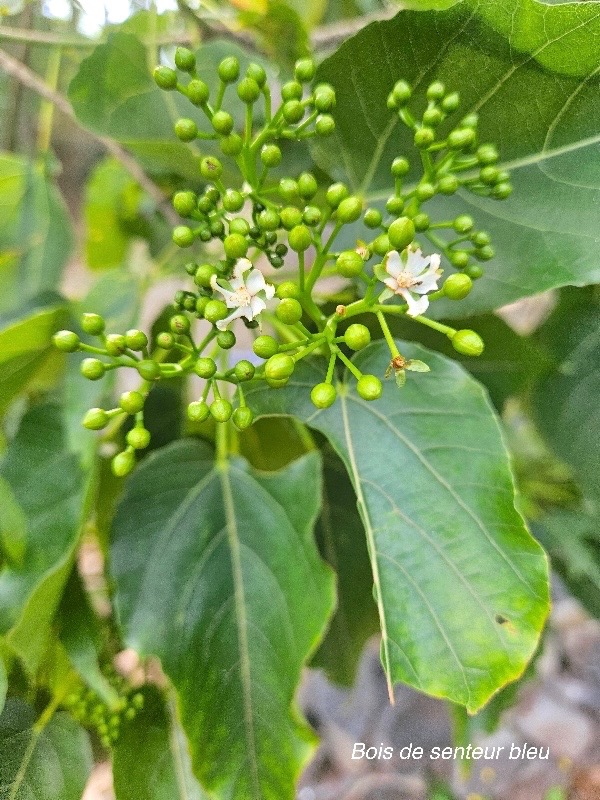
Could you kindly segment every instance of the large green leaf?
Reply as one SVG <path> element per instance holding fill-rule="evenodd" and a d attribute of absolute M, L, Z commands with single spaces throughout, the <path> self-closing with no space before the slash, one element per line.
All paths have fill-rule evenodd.
<path fill-rule="evenodd" d="M 0 631 L 23 660 L 30 672 L 35 672 L 43 655 L 51 623 L 71 568 L 79 532 L 84 479 L 75 455 L 67 449 L 59 408 L 53 405 L 34 407 L 24 418 L 16 438 L 11 443 L 0 464 L 0 509 L 5 507 L 4 496 L 13 510 L 11 520 L 20 519 L 20 524 L 3 531 L 2 543 L 5 560 L 0 575 Z M 16 541 L 5 539 L 11 532 L 17 536 Z"/>
<path fill-rule="evenodd" d="M 437 199 L 431 203 L 432 212 L 445 220 L 463 212 L 472 213 L 480 226 L 492 234 L 497 257 L 486 265 L 486 274 L 469 297 L 459 304 L 435 303 L 435 315 L 478 313 L 545 289 L 568 284 L 586 285 L 600 280 L 598 253 L 600 162 L 596 119 L 600 104 L 600 18 L 595 3 L 572 3 L 550 6 L 531 0 L 465 0 L 446 11 L 401 11 L 394 19 L 371 24 L 347 42 L 320 66 L 317 79 L 331 82 L 337 90 L 336 134 L 314 146 L 316 159 L 331 174 L 348 179 L 354 188 L 372 199 L 387 197 L 394 184 L 389 169 L 393 157 L 405 153 L 415 165 L 420 162 L 412 145 L 412 134 L 386 108 L 386 98 L 395 81 L 402 76 L 415 86 L 415 107 L 423 108 L 425 89 L 432 79 L 442 79 L 450 90 L 459 90 L 463 99 L 460 114 L 476 110 L 480 116 L 481 141 L 496 141 L 502 156 L 502 167 L 510 169 L 515 192 L 507 202 L 497 202 L 462 191 L 454 198 Z M 411 178 L 420 177 L 415 166 Z"/>
<path fill-rule="evenodd" d="M 4 707 L 8 686 L 8 679 L 4 662 L 0 656 L 0 714 L 1 716 Z"/>
<path fill-rule="evenodd" d="M 514 506 L 514 487 L 498 422 L 482 388 L 455 363 L 415 345 L 398 342 L 404 355 L 428 362 L 432 373 L 410 377 L 402 391 L 392 381 L 386 384 L 380 401 L 369 403 L 357 396 L 354 378 L 339 384 L 339 401 L 327 410 L 315 410 L 309 399 L 309 388 L 324 378 L 316 365 L 300 365 L 287 387 L 277 391 L 256 387 L 245 392 L 250 406 L 262 415 L 293 414 L 325 434 L 344 462 L 353 483 L 366 532 L 382 634 L 382 659 L 390 683 L 401 680 L 429 693 L 464 705 L 475 713 L 501 686 L 521 675 L 534 650 L 548 611 L 547 563 L 543 551 L 527 531 Z M 354 359 L 363 372 L 383 375 L 391 359 L 385 343 L 375 342 Z"/>
<path fill-rule="evenodd" d="M 57 287 L 72 247 L 72 234 L 68 215 L 61 197 L 55 186 L 46 177 L 43 164 L 36 164 L 12 153 L 0 155 L 0 280 L 2 287 L 0 298 L 0 312 L 22 304 L 27 299 L 45 290 L 51 290 Z"/>
<path fill-rule="evenodd" d="M 126 723 L 113 750 L 113 772 L 116 800 L 206 800 L 205 794 L 192 774 L 190 758 L 185 738 L 177 723 L 170 716 L 161 693 L 154 687 L 149 686 L 143 690 L 144 708 L 133 721 Z"/>
<path fill-rule="evenodd" d="M 258 473 L 239 458 L 215 465 L 211 448 L 197 441 L 184 439 L 148 457 L 130 480 L 113 524 L 112 573 L 116 588 L 116 604 L 126 643 L 143 655 L 157 655 L 177 690 L 183 726 L 189 741 L 194 769 L 204 785 L 217 796 L 234 800 L 283 800 L 293 797 L 295 780 L 312 747 L 312 734 L 293 706 L 293 696 L 303 662 L 316 647 L 333 606 L 333 585 L 330 571 L 320 560 L 312 535 L 320 497 L 320 459 L 315 451 L 276 473 Z"/>
<path fill-rule="evenodd" d="M 34 710 L 17 698 L 9 698 L 0 719 L 0 797 L 7 800 L 80 800 L 93 764 L 91 748 L 87 734 L 66 713 L 55 714 L 45 726 L 36 721 Z"/>

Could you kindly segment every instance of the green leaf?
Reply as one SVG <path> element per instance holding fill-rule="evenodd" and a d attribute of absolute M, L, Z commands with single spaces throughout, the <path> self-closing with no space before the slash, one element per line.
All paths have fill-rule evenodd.
<path fill-rule="evenodd" d="M 131 238 L 123 228 L 121 217 L 124 191 L 132 184 L 132 178 L 119 162 L 108 159 L 99 164 L 92 174 L 86 186 L 85 216 L 86 226 L 86 262 L 93 270 L 120 266 L 125 258 Z"/>
<path fill-rule="evenodd" d="M 498 421 L 481 387 L 456 364 L 419 346 L 397 342 L 404 357 L 422 359 L 431 366 L 430 374 L 413 377 L 399 393 L 393 383 L 386 383 L 381 400 L 369 404 L 356 394 L 354 377 L 338 385 L 339 401 L 327 410 L 315 410 L 309 399 L 310 387 L 324 379 L 318 366 L 300 364 L 287 387 L 274 392 L 258 387 L 246 390 L 247 403 L 260 415 L 293 414 L 325 434 L 345 464 L 353 483 L 366 532 L 382 634 L 382 660 L 390 682 L 403 681 L 430 694 L 465 705 L 471 713 L 482 707 L 498 689 L 522 673 L 535 648 L 548 611 L 548 578 L 545 554 L 528 532 L 514 505 L 514 487 Z M 362 372 L 384 375 L 390 359 L 388 347 L 380 341 L 363 350 L 353 361 Z"/>
<path fill-rule="evenodd" d="M 247 11 L 240 13 L 240 21 L 243 25 L 256 31 L 260 38 L 263 50 L 277 63 L 281 64 L 287 72 L 291 72 L 296 60 L 309 55 L 308 36 L 300 15 L 300 11 L 293 8 L 290 4 L 276 0 L 269 0 L 267 14 L 258 12 Z M 308 5 L 302 4 L 306 9 Z"/>
<path fill-rule="evenodd" d="M 18 544 L 24 555 L 18 560 L 8 560 L 0 572 L 0 631 L 31 673 L 35 672 L 43 656 L 51 623 L 71 568 L 79 533 L 83 485 L 83 476 L 75 455 L 67 450 L 59 408 L 52 405 L 34 407 L 24 418 L 17 435 L 8 448 L 0 464 L 0 477 L 11 489 L 13 501 L 27 521 L 26 540 Z"/>
<path fill-rule="evenodd" d="M 239 458 L 215 465 L 211 448 L 197 441 L 183 439 L 146 458 L 130 480 L 114 521 L 111 563 L 116 590 L 116 604 L 126 643 L 144 656 L 157 655 L 177 691 L 182 723 L 189 741 L 195 773 L 210 792 L 235 800 L 291 800 L 299 772 L 312 750 L 313 736 L 292 703 L 302 664 L 318 644 L 333 606 L 333 585 L 330 571 L 320 560 L 311 534 L 320 499 L 320 459 L 314 452 L 275 473 L 258 473 Z"/>
<path fill-rule="evenodd" d="M 0 714 L 1 716 L 5 703 L 8 686 L 8 679 L 4 662 L 0 655 Z"/>
<path fill-rule="evenodd" d="M 45 726 L 40 720 L 36 721 L 34 710 L 18 698 L 9 698 L 0 719 L 0 790 L 5 800 L 80 800 L 93 764 L 91 748 L 87 734 L 65 713 L 55 714 Z"/>
<path fill-rule="evenodd" d="M 53 354 L 52 337 L 54 333 L 66 324 L 67 316 L 65 307 L 54 307 L 33 311 L 12 322 L 0 332 L 0 413 L 4 410 L 13 397 L 21 391 L 36 374 L 40 372 Z"/>
<path fill-rule="evenodd" d="M 393 19 L 369 25 L 345 43 L 319 67 L 317 79 L 333 83 L 337 94 L 335 135 L 314 145 L 316 161 L 334 177 L 345 179 L 369 201 L 386 198 L 394 186 L 389 167 L 395 156 L 405 153 L 414 164 L 420 163 L 412 144 L 412 134 L 386 107 L 386 97 L 397 79 L 403 78 L 414 84 L 414 107 L 423 109 L 425 88 L 434 79 L 442 80 L 451 91 L 458 90 L 463 100 L 460 111 L 440 128 L 442 135 L 470 110 L 479 112 L 481 141 L 497 142 L 502 158 L 501 167 L 510 169 L 514 192 L 509 201 L 497 202 L 462 191 L 453 198 L 436 199 L 423 207 L 441 220 L 469 212 L 492 237 L 497 257 L 486 265 L 486 274 L 462 303 L 438 302 L 432 312 L 441 316 L 479 313 L 545 289 L 568 284 L 583 285 L 600 281 L 600 269 L 597 258 L 600 221 L 597 114 L 600 107 L 599 52 L 600 20 L 594 3 L 572 3 L 550 6 L 531 0 L 462 2 L 447 11 L 402 11 Z M 415 166 L 408 180 L 421 176 Z"/>
<path fill-rule="evenodd" d="M 14 154 L 0 154 L 0 278 L 3 288 L 0 298 L 0 312 L 8 310 L 41 292 L 54 289 L 58 286 L 63 270 L 72 249 L 73 239 L 68 214 L 58 190 L 45 176 L 43 164 L 31 162 Z"/>
<path fill-rule="evenodd" d="M 153 686 L 143 688 L 144 703 L 143 710 L 130 722 L 125 722 L 120 736 L 113 749 L 113 772 L 116 800 L 196 800 L 206 800 L 205 794 L 192 774 L 190 756 L 184 736 L 176 721 L 171 718 L 161 693 Z"/>

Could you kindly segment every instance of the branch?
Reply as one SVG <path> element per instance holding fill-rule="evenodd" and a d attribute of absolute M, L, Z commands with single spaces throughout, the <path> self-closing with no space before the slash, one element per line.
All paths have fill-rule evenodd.
<path fill-rule="evenodd" d="M 66 97 L 47 86 L 41 78 L 24 64 L 0 49 L 0 65 L 7 73 L 51 103 L 91 138 L 100 143 L 109 154 L 119 161 L 145 192 L 156 202 L 157 206 L 167 221 L 172 225 L 177 225 L 180 220 L 157 185 L 152 181 L 133 157 L 114 140 L 96 133 L 86 128 L 79 122 L 71 105 Z"/>
<path fill-rule="evenodd" d="M 106 37 L 101 37 L 97 39 L 93 39 L 81 36 L 65 36 L 59 33 L 0 26 L 0 40 L 4 39 L 17 42 L 53 46 L 89 49 L 93 49 L 97 46 L 106 43 Z M 196 39 L 188 33 L 181 33 L 156 38 L 152 43 L 161 46 L 193 43 Z M 146 45 L 150 43 L 140 36 L 142 42 Z"/>

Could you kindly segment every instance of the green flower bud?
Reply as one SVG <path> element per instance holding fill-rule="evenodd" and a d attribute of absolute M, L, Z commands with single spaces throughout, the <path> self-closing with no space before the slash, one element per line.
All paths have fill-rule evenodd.
<path fill-rule="evenodd" d="M 194 72 L 196 65 L 196 58 L 193 52 L 187 48 L 183 47 L 177 47 L 175 53 L 175 63 L 178 69 L 187 72 Z"/>
<path fill-rule="evenodd" d="M 284 105 L 282 111 L 284 119 L 287 123 L 292 124 L 300 122 L 304 116 L 305 112 L 305 109 L 301 102 L 297 100 L 289 100 Z"/>
<path fill-rule="evenodd" d="M 229 234 L 233 234 L 238 235 L 244 237 L 248 236 L 250 232 L 250 226 L 248 222 L 245 218 L 241 217 L 237 217 L 229 220 Z"/>
<path fill-rule="evenodd" d="M 266 72 L 262 66 L 253 62 L 248 65 L 246 72 L 246 76 L 254 80 L 258 85 L 261 88 L 266 84 L 267 78 Z"/>
<path fill-rule="evenodd" d="M 448 137 L 448 146 L 452 149 L 461 150 L 469 147 L 475 142 L 475 131 L 469 127 L 467 128 L 460 128 L 451 132 Z"/>
<path fill-rule="evenodd" d="M 303 215 L 299 208 L 291 206 L 283 208 L 280 216 L 282 225 L 286 230 L 290 230 L 303 222 Z"/>
<path fill-rule="evenodd" d="M 294 73 L 296 80 L 303 83 L 307 83 L 313 80 L 316 70 L 315 62 L 312 59 L 306 58 L 297 61 L 294 68 Z"/>
<path fill-rule="evenodd" d="M 489 234 L 484 231 L 477 231 L 471 236 L 471 240 L 475 245 L 477 247 L 483 247 L 490 244 L 491 240 Z"/>
<path fill-rule="evenodd" d="M 303 95 L 302 85 L 296 81 L 289 81 L 282 86 L 281 93 L 282 99 L 285 103 L 294 100 L 301 100 Z"/>
<path fill-rule="evenodd" d="M 460 185 L 458 178 L 454 175 L 446 175 L 439 179 L 438 188 L 439 192 L 445 195 L 451 195 L 455 193 L 458 189 Z"/>
<path fill-rule="evenodd" d="M 386 203 L 386 210 L 389 214 L 398 215 L 403 211 L 405 203 L 402 197 L 391 196 Z"/>
<path fill-rule="evenodd" d="M 240 71 L 240 67 L 238 59 L 234 56 L 230 56 L 223 59 L 218 66 L 218 77 L 225 83 L 232 83 L 238 79 Z"/>
<path fill-rule="evenodd" d="M 241 431 L 245 430 L 251 426 L 254 420 L 254 415 L 251 409 L 246 406 L 239 406 L 233 413 L 232 420 L 237 429 Z"/>
<path fill-rule="evenodd" d="M 319 409 L 324 409 L 330 407 L 335 401 L 337 396 L 337 392 L 334 386 L 328 383 L 323 382 L 314 386 L 310 395 L 312 403 Z"/>
<path fill-rule="evenodd" d="M 174 69 L 164 66 L 157 66 L 153 72 L 154 82 L 163 90 L 174 90 L 177 86 L 177 75 Z"/>
<path fill-rule="evenodd" d="M 477 113 L 473 113 L 466 115 L 460 123 L 461 127 L 474 129 L 477 127 L 479 118 Z"/>
<path fill-rule="evenodd" d="M 276 380 L 290 377 L 295 369 L 295 363 L 292 357 L 284 353 L 277 353 L 269 358 L 265 364 L 265 377 L 267 378 Z"/>
<path fill-rule="evenodd" d="M 482 277 L 484 272 L 481 266 L 477 264 L 473 263 L 469 264 L 465 271 L 465 272 L 472 280 L 476 280 Z"/>
<path fill-rule="evenodd" d="M 100 315 L 92 313 L 84 313 L 81 318 L 80 323 L 83 331 L 92 336 L 98 336 L 102 334 L 105 328 L 105 321 Z"/>
<path fill-rule="evenodd" d="M 286 324 L 293 325 L 301 320 L 303 313 L 302 307 L 299 301 L 293 298 L 286 298 L 281 300 L 276 310 L 276 315 L 279 320 Z"/>
<path fill-rule="evenodd" d="M 117 454 L 111 461 L 111 466 L 113 474 L 117 477 L 125 477 L 132 471 L 135 466 L 135 456 L 132 450 L 129 449 Z"/>
<path fill-rule="evenodd" d="M 446 91 L 445 86 L 441 81 L 435 81 L 428 87 L 426 95 L 428 100 L 433 102 L 441 100 L 444 96 Z"/>
<path fill-rule="evenodd" d="M 281 162 L 282 158 L 282 153 L 280 148 L 274 144 L 267 144 L 262 147 L 260 155 L 261 161 L 266 167 L 271 168 L 278 166 Z"/>
<path fill-rule="evenodd" d="M 217 274 L 215 267 L 211 264 L 202 264 L 197 269 L 194 277 L 194 281 L 197 286 L 204 288 L 210 287 L 212 277 Z"/>
<path fill-rule="evenodd" d="M 430 219 L 428 214 L 424 213 L 420 213 L 415 216 L 413 220 L 416 231 L 420 232 L 428 230 L 430 226 Z"/>
<path fill-rule="evenodd" d="M 435 133 L 433 129 L 426 126 L 422 126 L 415 131 L 414 138 L 414 145 L 420 149 L 424 149 L 430 146 L 435 140 Z"/>
<path fill-rule="evenodd" d="M 320 114 L 315 121 L 315 130 L 318 136 L 328 136 L 334 133 L 336 127 L 334 118 L 330 115 L 326 114 Z"/>
<path fill-rule="evenodd" d="M 492 186 L 496 183 L 499 174 L 499 170 L 495 166 L 489 165 L 482 168 L 479 173 L 479 178 L 483 184 Z"/>
<path fill-rule="evenodd" d="M 204 311 L 204 317 L 208 322 L 214 323 L 225 318 L 228 314 L 228 309 L 226 305 L 223 301 L 214 299 L 215 300 L 209 300 L 206 305 Z"/>
<path fill-rule="evenodd" d="M 469 261 L 469 253 L 463 250 L 457 250 L 452 252 L 450 258 L 451 263 L 458 269 L 463 269 L 468 265 Z"/>
<path fill-rule="evenodd" d="M 200 295 L 196 300 L 195 307 L 196 316 L 199 318 L 203 318 L 205 309 L 207 305 L 210 300 L 207 296 Z"/>
<path fill-rule="evenodd" d="M 357 276 L 363 271 L 364 265 L 364 261 L 360 254 L 355 250 L 349 250 L 341 252 L 336 261 L 336 268 L 340 275 L 347 278 L 352 278 Z"/>
<path fill-rule="evenodd" d="M 491 193 L 494 198 L 502 200 L 508 198 L 512 193 L 512 185 L 507 182 L 498 183 L 493 189 Z"/>
<path fill-rule="evenodd" d="M 397 81 L 392 90 L 392 95 L 398 106 L 405 106 L 411 98 L 412 92 L 410 85 L 404 80 Z"/>
<path fill-rule="evenodd" d="M 277 388 L 282 388 L 286 386 L 289 381 L 289 378 L 283 378 L 279 379 L 271 378 L 267 378 L 266 381 L 269 387 L 276 389 Z"/>
<path fill-rule="evenodd" d="M 302 224 L 301 224 L 294 227 L 288 234 L 288 239 L 291 249 L 297 252 L 303 252 L 311 246 L 312 242 L 312 237 L 309 228 Z"/>
<path fill-rule="evenodd" d="M 466 274 L 458 273 L 450 275 L 444 282 L 443 287 L 445 296 L 453 300 L 460 300 L 466 297 L 471 292 L 473 284 L 471 278 Z"/>
<path fill-rule="evenodd" d="M 387 234 L 391 247 L 399 252 L 404 249 L 414 240 L 415 234 L 415 228 L 414 223 L 409 217 L 399 217 L 390 224 Z"/>
<path fill-rule="evenodd" d="M 190 321 L 188 317 L 182 314 L 177 314 L 172 317 L 169 321 L 169 325 L 170 329 L 174 334 L 179 335 L 186 334 L 189 332 L 191 325 Z"/>
<path fill-rule="evenodd" d="M 337 207 L 337 217 L 338 221 L 344 224 L 348 224 L 357 221 L 361 216 L 363 205 L 362 199 L 356 196 L 349 196 L 342 200 Z"/>
<path fill-rule="evenodd" d="M 464 355 L 471 356 L 480 356 L 484 349 L 484 343 L 480 336 L 474 331 L 467 329 L 463 329 L 456 332 L 453 336 L 451 341 L 453 346 L 456 351 Z"/>
<path fill-rule="evenodd" d="M 192 246 L 195 238 L 194 233 L 189 226 L 180 225 L 182 226 L 176 226 L 172 234 L 172 240 L 178 247 L 184 248 Z"/>
<path fill-rule="evenodd" d="M 232 132 L 234 125 L 233 117 L 227 112 L 219 109 L 213 116 L 211 122 L 215 131 L 220 134 L 226 136 Z"/>
<path fill-rule="evenodd" d="M 229 212 L 237 212 L 244 206 L 244 197 L 240 192 L 234 189 L 227 189 L 223 195 L 222 202 L 224 209 Z"/>
<path fill-rule="evenodd" d="M 276 296 L 280 299 L 292 298 L 297 299 L 300 297 L 300 291 L 298 285 L 291 281 L 285 281 L 278 286 L 276 290 Z"/>
<path fill-rule="evenodd" d="M 200 378 L 209 379 L 213 377 L 217 370 L 217 366 L 214 360 L 208 357 L 199 357 L 194 366 L 194 371 Z"/>
<path fill-rule="evenodd" d="M 190 421 L 200 423 L 205 421 L 211 413 L 208 405 L 205 401 L 194 401 L 189 404 L 187 408 L 187 416 Z"/>
<path fill-rule="evenodd" d="M 219 332 L 216 338 L 217 343 L 220 348 L 224 350 L 231 349 L 236 343 L 236 337 L 232 330 L 225 330 Z"/>
<path fill-rule="evenodd" d="M 452 113 L 457 110 L 460 104 L 460 97 L 459 93 L 455 92 L 450 94 L 449 94 L 442 100 L 441 105 L 442 110 L 446 113 Z"/>
<path fill-rule="evenodd" d="M 71 353 L 77 351 L 80 345 L 80 340 L 78 335 L 74 332 L 66 330 L 62 330 L 53 335 L 53 342 L 55 347 L 62 352 Z"/>
<path fill-rule="evenodd" d="M 197 198 L 194 192 L 190 191 L 180 191 L 175 194 L 172 201 L 173 207 L 181 217 L 190 217 L 195 210 L 196 210 Z"/>
<path fill-rule="evenodd" d="M 362 324 L 354 323 L 347 328 L 344 334 L 344 340 L 346 345 L 351 349 L 355 351 L 359 351 L 368 345 L 371 340 L 371 335 L 369 329 Z"/>
<path fill-rule="evenodd" d="M 479 147 L 476 152 L 476 156 L 479 163 L 483 165 L 493 165 L 498 161 L 499 155 L 495 146 L 490 144 L 484 144 Z"/>
<path fill-rule="evenodd" d="M 495 256 L 495 252 L 491 246 L 488 245 L 481 248 L 476 251 L 475 256 L 478 260 L 483 261 L 491 260 Z"/>
<path fill-rule="evenodd" d="M 417 186 L 416 193 L 417 197 L 420 201 L 424 202 L 434 197 L 436 193 L 436 189 L 434 185 L 428 182 L 423 182 Z"/>
<path fill-rule="evenodd" d="M 227 258 L 238 259 L 245 257 L 247 253 L 249 245 L 248 241 L 245 236 L 238 233 L 231 233 L 224 239 L 224 248 Z"/>
<path fill-rule="evenodd" d="M 468 215 L 464 214 L 456 217 L 453 222 L 453 227 L 456 232 L 460 234 L 464 234 L 469 232 L 473 229 L 474 223 L 473 218 Z"/>
<path fill-rule="evenodd" d="M 254 104 L 261 94 L 260 88 L 257 82 L 252 77 L 246 77 L 238 84 L 237 91 L 240 100 L 247 104 Z"/>
<path fill-rule="evenodd" d="M 175 124 L 174 128 L 176 136 L 183 142 L 190 142 L 196 139 L 198 132 L 198 127 L 194 120 L 187 118 L 180 118 Z"/>
<path fill-rule="evenodd" d="M 374 253 L 380 256 L 383 256 L 393 249 L 390 242 L 387 234 L 380 234 L 374 241 L 372 245 L 372 249 Z"/>
<path fill-rule="evenodd" d="M 342 183 L 335 183 L 330 185 L 326 192 L 326 202 L 333 210 L 337 209 L 340 204 L 349 194 L 348 188 Z"/>
<path fill-rule="evenodd" d="M 115 357 L 122 355 L 127 348 L 125 336 L 121 334 L 107 334 L 105 341 L 105 347 L 107 352 L 110 356 Z"/>
<path fill-rule="evenodd" d="M 277 341 L 272 336 L 266 335 L 261 335 L 253 342 L 253 350 L 256 355 L 264 359 L 268 359 L 278 352 L 279 346 Z"/>
<path fill-rule="evenodd" d="M 381 381 L 374 375 L 366 374 L 361 376 L 357 383 L 357 391 L 360 397 L 365 400 L 370 401 L 377 399 L 381 396 L 383 389 Z"/>
<path fill-rule="evenodd" d="M 207 102 L 210 94 L 208 85 L 203 81 L 199 79 L 192 79 L 187 86 L 187 95 L 192 104 L 196 106 L 201 106 Z"/>
<path fill-rule="evenodd" d="M 226 398 L 220 398 L 213 401 L 210 406 L 210 413 L 217 422 L 226 422 L 231 418 L 233 410 L 232 404 Z"/>
<path fill-rule="evenodd" d="M 90 380 L 98 380 L 102 378 L 106 371 L 106 367 L 104 363 L 95 358 L 85 358 L 80 365 L 80 371 L 82 376 Z"/>
<path fill-rule="evenodd" d="M 255 367 L 250 361 L 246 360 L 240 360 L 235 366 L 234 370 L 234 374 L 237 379 L 242 382 L 250 380 L 254 377 L 255 373 Z"/>
<path fill-rule="evenodd" d="M 335 107 L 336 101 L 335 89 L 330 84 L 318 84 L 314 90 L 314 107 L 320 112 L 329 112 Z"/>
<path fill-rule="evenodd" d="M 143 331 L 136 329 L 131 329 L 126 332 L 125 337 L 126 347 L 134 351 L 142 351 L 148 344 L 148 339 L 146 335 Z"/>
<path fill-rule="evenodd" d="M 156 343 L 158 347 L 167 350 L 171 350 L 175 343 L 175 339 L 172 333 L 168 332 L 160 332 L 156 338 Z"/>
<path fill-rule="evenodd" d="M 378 209 L 374 208 L 369 208 L 365 213 L 363 220 L 365 225 L 370 229 L 374 229 L 380 226 L 382 222 L 382 214 Z"/>
<path fill-rule="evenodd" d="M 147 448 L 150 443 L 150 432 L 145 428 L 136 426 L 129 431 L 126 436 L 127 444 L 137 450 L 141 450 Z"/>
<path fill-rule="evenodd" d="M 298 187 L 298 192 L 301 197 L 309 200 L 316 194 L 318 187 L 315 177 L 311 173 L 305 172 L 299 176 L 297 181 Z"/>
<path fill-rule="evenodd" d="M 410 165 L 407 159 L 402 157 L 398 157 L 393 160 L 391 167 L 391 172 L 393 177 L 397 178 L 401 178 L 405 176 L 409 171 Z"/>
<path fill-rule="evenodd" d="M 106 427 L 110 419 L 110 418 L 105 410 L 100 408 L 93 408 L 88 410 L 82 421 L 82 426 L 89 430 L 100 430 Z"/>
<path fill-rule="evenodd" d="M 294 200 L 298 195 L 298 187 L 297 182 L 291 179 L 287 178 L 280 179 L 279 188 L 279 193 L 285 200 L 289 202 Z"/>
<path fill-rule="evenodd" d="M 275 231 L 281 226 L 281 220 L 279 215 L 275 210 L 268 208 L 270 209 L 264 209 L 257 217 L 258 226 L 265 231 Z"/>
<path fill-rule="evenodd" d="M 219 144 L 221 151 L 226 155 L 233 157 L 235 157 L 240 154 L 243 148 L 243 139 L 236 133 L 232 133 L 221 138 Z"/>
<path fill-rule="evenodd" d="M 137 371 L 144 380 L 151 381 L 157 380 L 160 376 L 160 367 L 156 362 L 150 359 L 140 361 L 136 366 Z"/>
<path fill-rule="evenodd" d="M 121 394 L 119 401 L 119 407 L 129 414 L 135 414 L 143 409 L 145 400 L 143 395 L 136 391 L 128 391 Z"/>
<path fill-rule="evenodd" d="M 433 107 L 425 110 L 423 114 L 423 124 L 426 126 L 435 128 L 438 125 L 443 121 L 444 117 L 441 111 L 437 107 Z"/>
<path fill-rule="evenodd" d="M 314 206 L 307 206 L 304 211 L 302 217 L 304 223 L 311 227 L 318 225 L 321 221 L 322 217 L 321 211 L 318 207 Z"/>

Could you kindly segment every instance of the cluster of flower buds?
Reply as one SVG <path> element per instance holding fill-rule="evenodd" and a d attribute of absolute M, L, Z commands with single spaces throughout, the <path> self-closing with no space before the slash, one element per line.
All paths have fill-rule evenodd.
<path fill-rule="evenodd" d="M 126 682 L 122 677 L 115 674 L 107 676 L 109 683 L 118 696 L 113 704 L 109 705 L 91 689 L 82 686 L 76 691 L 68 695 L 65 700 L 65 704 L 74 718 L 82 725 L 95 731 L 104 747 L 109 748 L 118 740 L 123 724 L 133 720 L 144 706 L 144 696 L 138 692 L 127 694 Z"/>

